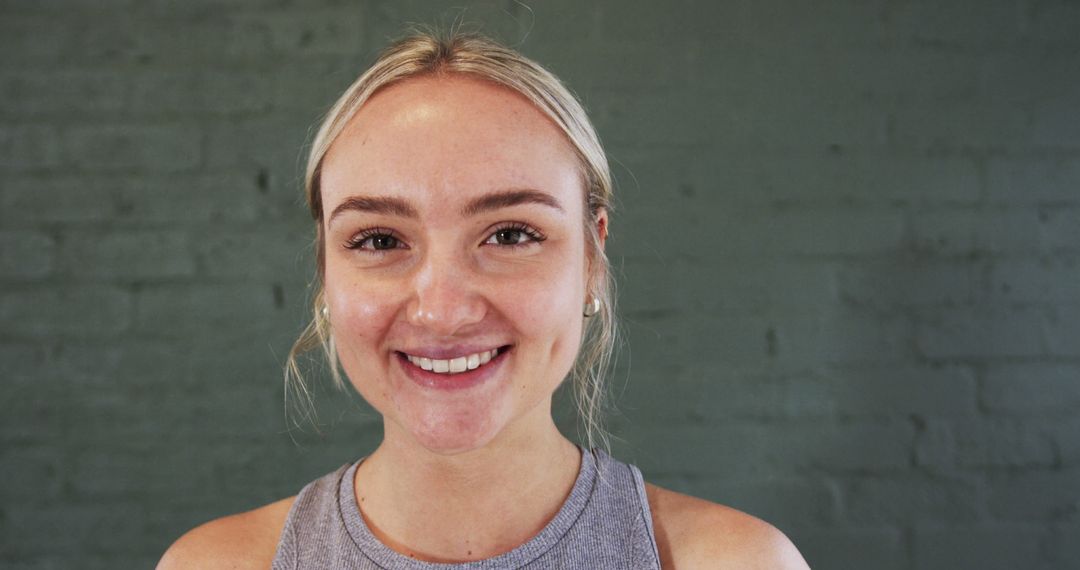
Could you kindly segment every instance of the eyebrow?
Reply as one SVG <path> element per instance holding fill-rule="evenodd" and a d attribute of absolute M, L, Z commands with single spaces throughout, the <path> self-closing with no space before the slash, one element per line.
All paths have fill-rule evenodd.
<path fill-rule="evenodd" d="M 562 206 L 556 198 L 547 193 L 531 189 L 512 189 L 490 193 L 472 200 L 463 207 L 461 211 L 463 215 L 470 216 L 485 212 L 523 204 L 541 204 L 563 212 Z"/>
<path fill-rule="evenodd" d="M 358 211 L 412 218 L 419 218 L 417 210 L 408 202 L 402 199 L 393 197 L 364 197 L 354 196 L 346 199 L 334 209 L 329 218 L 328 223 L 341 213 L 347 211 Z"/>
<path fill-rule="evenodd" d="M 490 193 L 472 200 L 461 209 L 463 215 L 468 216 L 508 207 L 525 204 L 538 204 L 547 206 L 560 211 L 565 211 L 556 198 L 547 193 L 531 189 L 509 189 Z M 368 197 L 352 196 L 334 208 L 329 218 L 330 222 L 343 211 L 357 211 L 411 218 L 419 218 L 418 211 L 406 200 L 394 197 Z"/>

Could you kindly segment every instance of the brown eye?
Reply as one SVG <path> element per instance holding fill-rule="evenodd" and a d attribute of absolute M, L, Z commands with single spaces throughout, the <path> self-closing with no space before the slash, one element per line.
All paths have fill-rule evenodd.
<path fill-rule="evenodd" d="M 496 229 L 486 240 L 484 243 L 488 245 L 504 246 L 508 247 L 525 246 L 542 242 L 547 238 L 531 227 L 524 224 L 514 223 Z"/>
<path fill-rule="evenodd" d="M 356 250 L 362 250 L 370 252 L 383 252 L 389 250 L 408 248 L 400 238 L 398 238 L 392 230 L 380 228 L 371 228 L 361 232 L 349 240 L 344 244 L 346 248 Z"/>
<path fill-rule="evenodd" d="M 511 229 L 497 231 L 494 235 L 496 242 L 501 245 L 516 245 L 522 242 L 523 233 L 521 230 Z"/>
<path fill-rule="evenodd" d="M 370 238 L 372 249 L 381 250 L 394 249 L 398 247 L 398 239 L 392 236 L 383 234 L 381 235 L 377 235 Z"/>

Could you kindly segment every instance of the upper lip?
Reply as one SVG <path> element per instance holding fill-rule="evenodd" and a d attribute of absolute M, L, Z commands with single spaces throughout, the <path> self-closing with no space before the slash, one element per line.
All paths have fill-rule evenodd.
<path fill-rule="evenodd" d="M 503 347 L 508 345 L 505 343 L 492 343 L 488 344 L 467 344 L 447 346 L 419 346 L 403 349 L 399 349 L 398 351 L 410 356 L 442 360 L 447 360 L 484 352 Z"/>

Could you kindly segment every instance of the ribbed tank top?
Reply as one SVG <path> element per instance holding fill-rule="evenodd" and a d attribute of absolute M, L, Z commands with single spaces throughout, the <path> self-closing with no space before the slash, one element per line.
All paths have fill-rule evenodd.
<path fill-rule="evenodd" d="M 373 535 L 360 514 L 352 484 L 359 461 L 346 465 L 306 485 L 296 498 L 289 512 L 272 565 L 272 570 L 307 568 L 442 570 L 460 569 L 487 570 L 516 568 L 599 569 L 660 569 L 659 558 L 642 473 L 634 466 L 619 462 L 601 450 L 583 452 L 580 470 L 570 494 L 554 518 L 534 537 L 509 552 L 484 560 L 455 564 L 421 562 L 397 553 L 382 543 Z"/>

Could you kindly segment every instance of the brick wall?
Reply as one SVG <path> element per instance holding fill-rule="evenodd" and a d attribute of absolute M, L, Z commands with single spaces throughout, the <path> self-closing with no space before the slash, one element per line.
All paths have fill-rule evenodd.
<path fill-rule="evenodd" d="M 1066 0 L 761 2 L 562 2 L 470 2 L 463 14 L 552 68 L 584 99 L 608 148 L 619 187 L 610 253 L 619 268 L 621 311 L 629 341 L 613 382 L 621 412 L 609 419 L 617 455 L 641 466 L 651 481 L 757 513 L 790 534 L 814 568 L 1080 568 L 1080 146 L 1080 5 Z M 380 438 L 379 418 L 355 396 L 321 389 L 319 429 L 289 429 L 279 366 L 305 315 L 311 235 L 299 188 L 309 132 L 334 98 L 406 22 L 449 22 L 463 13 L 443 2 L 237 0 L 137 1 L 0 1 L 0 352 L 4 413 L 0 415 L 0 566 L 15 568 L 150 566 L 174 537 L 197 523 L 295 493 L 304 483 L 370 450 Z"/>

